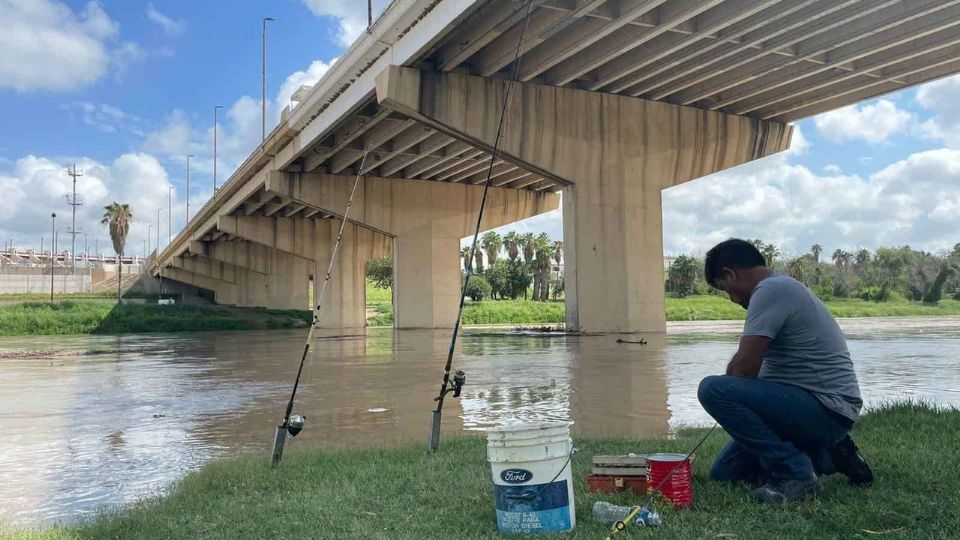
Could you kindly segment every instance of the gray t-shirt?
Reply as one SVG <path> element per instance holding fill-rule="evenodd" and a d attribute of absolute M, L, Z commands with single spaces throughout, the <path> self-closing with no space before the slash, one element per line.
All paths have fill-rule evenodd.
<path fill-rule="evenodd" d="M 749 336 L 764 336 L 771 339 L 770 347 L 763 359 L 758 377 L 803 388 L 809 391 L 829 409 L 853 421 L 858 418 L 862 403 L 858 382 L 844 336 L 837 322 L 824 305 L 806 286 L 789 276 L 774 274 L 758 283 L 750 299 L 743 334 Z"/>

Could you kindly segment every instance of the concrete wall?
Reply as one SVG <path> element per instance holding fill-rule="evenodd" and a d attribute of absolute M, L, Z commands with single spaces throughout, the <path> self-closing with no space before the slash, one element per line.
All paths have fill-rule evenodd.
<path fill-rule="evenodd" d="M 51 276 L 37 274 L 31 275 L 18 275 L 0 274 L 0 294 L 23 293 L 49 293 L 51 289 Z M 87 275 L 76 275 L 58 274 L 53 277 L 54 294 L 90 292 L 92 288 L 91 277 Z"/>

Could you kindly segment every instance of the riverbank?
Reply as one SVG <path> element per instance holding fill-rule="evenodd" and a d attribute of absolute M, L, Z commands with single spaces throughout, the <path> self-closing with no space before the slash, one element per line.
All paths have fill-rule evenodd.
<path fill-rule="evenodd" d="M 114 538 L 241 538 L 292 537 L 421 539 L 434 538 L 497 539 L 490 479 L 483 438 L 446 439 L 438 455 L 429 455 L 421 445 L 389 450 L 319 451 L 290 448 L 280 469 L 270 470 L 263 455 L 212 463 L 182 480 L 167 497 L 150 500 L 76 526 L 0 533 L 0 538 L 28 540 Z M 816 500 L 779 508 L 764 508 L 747 501 L 747 487 L 721 485 L 706 481 L 710 463 L 727 439 L 724 433 L 713 434 L 694 459 L 695 481 L 695 508 L 677 513 L 660 505 L 665 524 L 657 531 L 632 530 L 623 538 L 756 538 L 759 530 L 769 538 L 868 538 L 880 534 L 885 538 L 952 538 L 960 528 L 960 456 L 951 450 L 954 435 L 960 427 L 960 412 L 902 404 L 866 414 L 853 434 L 877 473 L 877 483 L 870 489 L 849 488 L 837 475 L 824 480 L 825 490 Z M 681 452 L 688 450 L 705 430 L 689 429 L 668 440 L 633 440 L 575 438 L 579 452 L 572 458 L 578 528 L 570 535 L 548 535 L 541 538 L 601 538 L 607 529 L 592 520 L 591 505 L 598 499 L 623 504 L 637 503 L 637 496 L 586 494 L 584 485 L 594 453 Z"/>
<path fill-rule="evenodd" d="M 525 300 L 485 300 L 481 302 L 468 301 L 464 308 L 463 325 L 493 325 L 538 324 L 556 325 L 565 323 L 565 306 L 563 300 L 540 302 Z M 930 306 L 917 302 L 901 301 L 873 302 L 857 299 L 827 300 L 826 305 L 834 316 L 840 318 L 881 317 L 941 317 L 960 316 L 960 301 L 949 299 L 942 300 L 936 305 Z M 745 310 L 721 296 L 703 295 L 683 298 L 666 298 L 666 321 L 716 321 L 743 320 L 746 314 Z M 390 290 L 380 289 L 367 284 L 368 326 L 391 326 L 393 321 Z"/>
<path fill-rule="evenodd" d="M 27 302 L 0 307 L 0 336 L 87 334 L 110 334 L 228 330 L 245 330 L 295 328 L 306 328 L 311 319 L 310 311 L 282 310 L 271 310 L 255 308 L 235 308 L 219 306 L 184 305 L 161 306 L 154 304 L 132 303 L 118 304 L 93 300 L 75 301 L 70 300 L 57 302 Z"/>

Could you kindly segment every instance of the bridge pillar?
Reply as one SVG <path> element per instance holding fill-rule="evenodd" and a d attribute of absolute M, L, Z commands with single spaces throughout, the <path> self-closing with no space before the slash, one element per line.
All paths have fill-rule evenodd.
<path fill-rule="evenodd" d="M 519 82 L 511 92 L 500 150 L 502 159 L 565 184 L 563 193 L 565 256 L 565 290 L 568 328 L 594 332 L 661 332 L 665 330 L 661 190 L 789 148 L 792 127 L 788 125 L 623 96 Z M 508 81 L 449 73 L 443 73 L 391 66 L 376 79 L 379 104 L 480 148 L 492 151 Z"/>
<path fill-rule="evenodd" d="M 273 256 L 281 256 L 303 265 L 313 277 L 314 299 L 318 299 L 341 222 L 331 219 L 307 219 L 240 216 L 221 216 L 216 224 L 219 231 L 242 239 L 255 246 L 260 246 Z M 390 238 L 348 222 L 345 230 L 340 254 L 336 262 L 317 328 L 352 330 L 364 328 L 366 323 L 366 310 L 364 264 L 370 259 L 389 254 Z M 305 289 L 303 295 L 303 309 L 307 306 Z"/>

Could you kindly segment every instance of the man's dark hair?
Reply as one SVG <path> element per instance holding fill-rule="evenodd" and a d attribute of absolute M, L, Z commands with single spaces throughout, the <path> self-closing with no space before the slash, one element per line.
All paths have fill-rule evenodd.
<path fill-rule="evenodd" d="M 730 239 L 716 245 L 707 252 L 705 260 L 705 279 L 710 286 L 717 287 L 715 282 L 724 268 L 744 269 L 766 265 L 764 257 L 754 245 L 741 239 Z"/>

